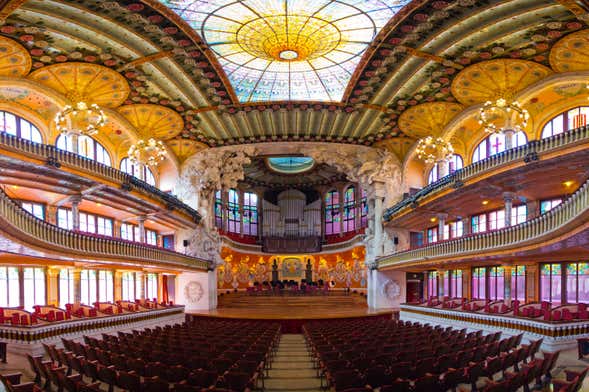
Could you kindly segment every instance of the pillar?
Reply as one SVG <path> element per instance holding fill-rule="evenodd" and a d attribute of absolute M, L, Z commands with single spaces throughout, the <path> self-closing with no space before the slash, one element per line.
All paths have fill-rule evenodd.
<path fill-rule="evenodd" d="M 424 300 L 428 301 L 431 294 L 430 292 L 429 294 L 429 280 L 428 282 L 429 275 L 427 271 L 423 272 L 423 283 L 424 281 L 423 288 L 423 296 Z"/>
<path fill-rule="evenodd" d="M 511 192 L 505 192 L 504 194 L 503 192 L 503 197 L 505 205 L 505 226 L 507 227 L 511 226 L 512 209 L 513 205 L 513 198 L 516 196 Z"/>
<path fill-rule="evenodd" d="M 139 242 L 141 243 L 145 243 L 146 241 L 145 225 L 144 225 L 146 218 L 146 216 L 142 215 L 137 217 L 138 226 L 139 234 Z"/>
<path fill-rule="evenodd" d="M 207 272 L 208 274 L 208 284 L 209 306 L 210 311 L 217 308 L 218 298 L 217 269 L 212 269 Z"/>
<path fill-rule="evenodd" d="M 162 273 L 157 273 L 157 302 L 160 303 L 163 301 L 164 284 L 164 280 L 163 278 L 164 274 Z"/>
<path fill-rule="evenodd" d="M 228 226 L 228 192 L 222 189 L 220 190 L 221 194 L 221 214 L 222 220 L 221 218 L 222 223 L 221 228 L 223 232 L 227 232 Z M 214 205 L 215 197 L 215 192 L 213 192 L 212 194 L 212 201 Z M 210 204 L 211 200 L 208 200 Z"/>
<path fill-rule="evenodd" d="M 72 272 L 73 274 L 73 293 L 74 303 L 76 304 L 80 304 L 81 302 L 81 275 L 82 269 L 80 268 L 74 268 Z"/>
<path fill-rule="evenodd" d="M 320 216 L 321 223 L 321 235 L 322 241 L 325 241 L 326 235 L 326 226 L 325 222 L 326 212 L 326 207 L 325 200 L 326 194 L 325 190 L 321 190 L 321 218 Z"/>
<path fill-rule="evenodd" d="M 444 290 L 444 284 L 446 277 L 446 275 L 447 271 L 443 270 L 437 270 L 438 282 L 438 293 L 437 293 L 440 300 L 442 300 L 445 295 Z"/>
<path fill-rule="evenodd" d="M 142 301 L 146 300 L 145 299 L 145 275 L 143 271 L 137 271 L 135 275 L 136 293 L 136 297 L 137 297 Z"/>
<path fill-rule="evenodd" d="M 382 255 L 382 249 L 383 227 L 382 221 L 383 213 L 383 206 L 385 191 L 384 183 L 378 182 L 374 182 L 374 212 L 373 216 L 374 222 L 374 239 L 373 243 L 375 247 L 374 252 L 375 257 L 378 257 Z"/>
<path fill-rule="evenodd" d="M 75 231 L 79 231 L 80 227 L 79 205 L 80 204 L 82 200 L 82 196 L 80 195 L 74 195 L 70 197 L 71 202 L 72 222 L 72 229 Z"/>
<path fill-rule="evenodd" d="M 337 190 L 339 194 L 339 205 L 340 225 L 340 231 L 339 236 L 342 237 L 344 232 L 344 203 L 346 186 L 338 187 L 338 189 Z"/>
<path fill-rule="evenodd" d="M 438 241 L 440 241 L 444 240 L 444 228 L 448 214 L 443 213 L 439 213 L 438 215 L 437 213 L 438 223 Z"/>
<path fill-rule="evenodd" d="M 263 196 L 264 192 L 259 190 L 256 190 L 257 200 L 257 205 L 256 203 L 258 221 L 257 232 L 258 239 L 261 243 L 262 239 L 263 225 Z"/>
<path fill-rule="evenodd" d="M 462 218 L 461 220 L 463 224 L 463 236 L 466 235 L 471 234 L 471 220 L 469 216 Z"/>
<path fill-rule="evenodd" d="M 56 225 L 57 225 L 57 206 L 51 205 L 46 205 L 45 218 L 46 221 L 51 224 Z"/>
<path fill-rule="evenodd" d="M 79 138 L 78 134 L 74 133 L 73 133 L 70 135 L 67 136 L 71 139 L 72 147 L 72 152 L 76 154 L 79 154 Z M 67 147 L 67 142 L 66 144 L 66 149 Z"/>
<path fill-rule="evenodd" d="M 515 131 L 511 129 L 507 129 L 503 131 L 503 133 L 505 137 L 505 146 L 506 150 L 508 150 L 514 147 L 514 141 Z"/>
<path fill-rule="evenodd" d="M 359 183 L 355 183 L 357 184 L 354 184 L 355 188 L 355 204 L 354 213 L 354 226 L 357 233 L 360 230 L 361 226 L 362 201 L 362 188 L 361 188 Z"/>
<path fill-rule="evenodd" d="M 513 269 L 514 268 L 510 265 L 506 266 L 504 266 L 504 301 L 507 305 L 511 304 L 511 277 Z"/>
<path fill-rule="evenodd" d="M 46 277 L 47 299 L 47 305 L 50 305 L 58 307 L 59 305 L 59 278 L 60 270 L 59 268 L 49 267 L 47 270 Z"/>
<path fill-rule="evenodd" d="M 471 269 L 467 268 L 462 270 L 463 284 L 463 297 L 468 298 L 466 299 L 471 300 L 472 297 L 471 292 L 472 292 L 471 287 L 471 281 L 472 283 L 471 274 Z"/>
<path fill-rule="evenodd" d="M 239 189 L 237 189 L 238 195 L 238 200 L 239 222 L 239 233 L 240 237 L 243 237 L 244 233 L 243 223 L 244 217 L 244 207 L 243 209 L 244 203 L 244 191 Z"/>
<path fill-rule="evenodd" d="M 368 264 L 367 277 L 367 300 L 369 308 L 373 309 L 376 308 L 376 297 L 378 293 L 377 286 L 377 274 L 378 272 L 375 264 L 371 263 L 372 264 Z"/>
<path fill-rule="evenodd" d="M 442 178 L 448 175 L 449 169 L 449 164 L 448 160 L 444 159 L 436 162 L 436 163 L 438 166 L 438 178 Z"/>

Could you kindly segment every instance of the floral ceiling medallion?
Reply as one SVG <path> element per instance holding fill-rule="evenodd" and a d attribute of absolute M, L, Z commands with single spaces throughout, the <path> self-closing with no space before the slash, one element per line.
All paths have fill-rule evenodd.
<path fill-rule="evenodd" d="M 266 0 L 159 0 L 181 16 L 205 41 L 217 56 L 233 87 L 240 102 L 253 102 L 291 100 L 340 101 L 354 71 L 360 62 L 362 56 L 381 29 L 409 0 L 372 0 L 368 1 L 336 0 Z"/>

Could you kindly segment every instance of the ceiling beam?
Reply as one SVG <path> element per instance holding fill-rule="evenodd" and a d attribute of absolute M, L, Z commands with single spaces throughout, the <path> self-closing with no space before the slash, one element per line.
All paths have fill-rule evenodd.
<path fill-rule="evenodd" d="M 0 0 L 0 21 L 4 22 L 9 15 L 11 14 L 22 5 L 27 1 L 25 0 Z"/>
<path fill-rule="evenodd" d="M 123 71 L 129 68 L 135 67 L 143 64 L 148 63 L 155 61 L 159 59 L 171 57 L 174 51 L 170 50 L 166 51 L 158 52 L 153 54 L 138 58 L 118 68 L 117 72 Z"/>

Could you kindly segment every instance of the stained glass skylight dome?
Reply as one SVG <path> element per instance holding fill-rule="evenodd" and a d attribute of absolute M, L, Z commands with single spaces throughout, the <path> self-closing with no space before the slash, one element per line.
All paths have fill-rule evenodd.
<path fill-rule="evenodd" d="M 182 0 L 161 0 L 161 2 L 173 10 L 191 25 L 215 52 L 233 87 L 240 102 L 293 100 L 341 101 L 346 87 L 364 52 L 383 26 L 405 5 L 412 0 Z"/>
<path fill-rule="evenodd" d="M 313 168 L 315 163 L 313 158 L 309 157 L 287 156 L 281 157 L 269 157 L 266 161 L 268 166 L 273 170 L 279 173 L 286 174 L 300 174 L 308 171 Z"/>

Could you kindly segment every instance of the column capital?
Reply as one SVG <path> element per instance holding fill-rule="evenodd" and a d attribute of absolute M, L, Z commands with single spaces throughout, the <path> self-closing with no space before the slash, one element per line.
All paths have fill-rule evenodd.
<path fill-rule="evenodd" d="M 138 222 L 145 222 L 147 220 L 147 216 L 145 215 L 138 215 L 136 218 Z"/>
<path fill-rule="evenodd" d="M 74 194 L 69 197 L 69 199 L 72 205 L 78 205 L 83 199 L 83 198 L 82 194 Z"/>
<path fill-rule="evenodd" d="M 517 197 L 516 193 L 512 192 L 503 192 L 502 196 L 505 202 L 506 201 L 512 201 Z"/>
<path fill-rule="evenodd" d="M 436 216 L 438 219 L 439 220 L 446 220 L 448 217 L 448 213 L 437 213 Z"/>

